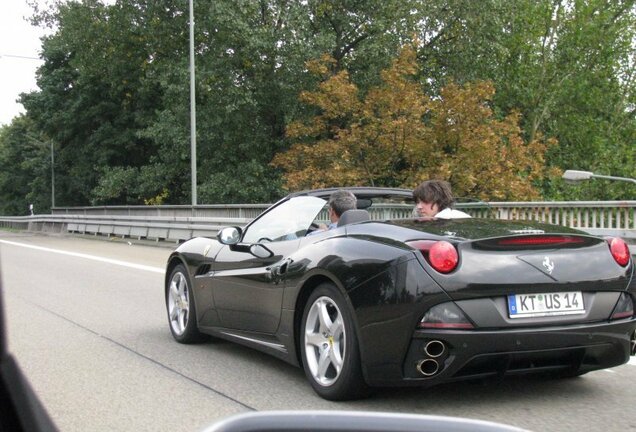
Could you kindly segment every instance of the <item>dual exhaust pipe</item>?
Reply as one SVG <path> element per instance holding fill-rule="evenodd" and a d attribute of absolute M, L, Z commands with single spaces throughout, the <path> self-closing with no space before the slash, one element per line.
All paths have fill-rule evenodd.
<path fill-rule="evenodd" d="M 447 350 L 446 346 L 442 341 L 436 340 L 430 340 L 424 347 L 424 352 L 427 356 L 427 358 L 422 359 L 417 362 L 416 368 L 419 373 L 426 377 L 429 377 L 434 375 L 441 371 L 440 357 L 445 354 Z"/>

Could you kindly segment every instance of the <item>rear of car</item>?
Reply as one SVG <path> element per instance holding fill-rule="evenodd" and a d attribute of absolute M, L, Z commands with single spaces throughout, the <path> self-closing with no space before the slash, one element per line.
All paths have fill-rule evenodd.
<path fill-rule="evenodd" d="M 435 305 L 425 311 L 414 333 L 403 365 L 404 377 L 408 380 L 437 382 L 491 376 L 544 372 L 559 376 L 575 376 L 594 370 L 618 366 L 628 361 L 636 345 L 634 307 L 635 284 L 633 278 L 633 266 L 627 245 L 617 238 L 607 240 L 578 233 L 546 233 L 544 229 L 526 230 L 518 233 L 490 237 L 483 239 L 416 240 L 407 242 L 419 252 L 419 260 L 424 270 L 448 295 L 449 300 Z"/>
<path fill-rule="evenodd" d="M 394 245 L 396 240 L 410 248 L 412 259 L 403 257 L 392 274 L 378 276 L 349 293 L 358 315 L 366 380 L 372 385 L 413 385 L 426 386 L 457 380 L 531 373 L 545 373 L 555 376 L 573 376 L 626 363 L 634 353 L 636 322 L 634 311 L 636 288 L 633 263 L 627 245 L 621 239 L 605 239 L 567 228 L 530 222 L 510 222 L 479 219 L 459 220 L 398 220 L 384 223 L 384 228 L 368 223 L 367 232 L 385 232 L 387 245 Z M 385 286 L 381 310 L 361 293 L 373 291 L 378 283 Z M 349 234 L 362 236 L 364 224 L 349 229 Z M 388 292 L 395 292 L 389 301 Z"/>

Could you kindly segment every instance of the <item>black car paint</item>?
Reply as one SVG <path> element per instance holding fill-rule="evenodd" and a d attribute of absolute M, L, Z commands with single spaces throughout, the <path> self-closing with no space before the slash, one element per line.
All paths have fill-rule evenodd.
<path fill-rule="evenodd" d="M 568 318 L 505 322 L 512 330 L 444 331 L 450 346 L 461 346 L 462 356 L 433 379 L 418 377 L 414 372 L 412 353 L 421 351 L 421 341 L 435 337 L 439 331 L 415 330 L 423 314 L 434 305 L 453 300 L 459 302 L 480 298 L 505 299 L 504 295 L 521 292 L 582 291 L 587 295 L 593 291 L 619 292 L 628 289 L 634 297 L 633 263 L 621 268 L 611 257 L 606 243 L 595 238 L 578 249 L 575 261 L 556 247 L 513 254 L 484 249 L 478 241 L 540 232 L 592 237 L 572 229 L 527 221 L 508 222 L 479 219 L 459 220 L 432 220 L 368 222 L 348 226 L 314 236 L 266 244 L 275 254 L 269 259 L 259 259 L 239 248 L 223 245 L 212 239 L 199 239 L 181 245 L 172 255 L 168 269 L 180 262 L 185 263 L 194 282 L 198 325 L 202 331 L 260 349 L 298 366 L 298 335 L 304 302 L 312 288 L 324 281 L 330 281 L 340 288 L 354 313 L 354 325 L 357 330 L 365 379 L 375 385 L 429 384 L 454 379 L 453 374 L 472 362 L 479 361 L 479 343 L 493 346 L 493 355 L 509 359 L 522 352 L 545 348 L 540 341 L 558 335 L 565 336 L 591 353 L 604 348 L 612 366 L 627 361 L 621 353 L 628 352 L 629 336 L 619 337 L 634 326 L 633 320 L 597 323 L 595 332 L 577 325 L 567 325 Z M 419 251 L 406 246 L 404 242 L 418 239 L 448 240 L 456 245 L 460 254 L 460 264 L 456 270 L 446 275 L 434 271 Z M 538 266 L 535 259 L 548 254 L 565 268 L 550 276 Z M 602 261 L 592 272 L 578 262 L 586 257 Z M 247 290 L 238 297 L 249 300 L 245 304 L 233 303 L 233 293 L 238 286 Z M 558 339 L 545 345 L 557 351 L 564 348 Z M 549 322 L 551 326 L 548 331 L 537 327 Z M 560 320 L 564 321 L 562 329 L 553 325 Z M 466 336 L 470 336 L 473 345 L 466 346 Z"/>
<path fill-rule="evenodd" d="M 359 257 L 361 239 L 346 237 L 345 227 L 318 235 L 301 239 L 265 244 L 270 248 L 293 246 L 297 250 L 303 243 L 302 258 L 292 253 L 285 259 L 277 254 L 278 263 L 261 260 L 245 252 L 230 252 L 231 246 L 220 245 L 217 240 L 198 238 L 194 243 L 187 242 L 179 247 L 170 257 L 168 271 L 181 262 L 187 265 L 193 282 L 198 324 L 201 329 L 263 350 L 298 366 L 297 347 L 293 338 L 303 308 L 297 304 L 304 290 L 309 290 L 322 281 L 332 281 L 344 292 L 351 291 L 383 273 L 387 273 L 401 261 L 417 261 L 413 250 L 380 243 L 364 258 Z M 248 300 L 243 310 L 234 311 L 232 327 L 226 327 L 221 316 L 229 310 L 225 308 L 231 294 L 227 281 L 221 281 L 220 293 L 226 303 L 217 304 L 217 275 L 224 279 L 238 278 L 234 281 L 234 287 L 248 286 L 256 280 L 254 293 L 260 290 L 261 294 L 248 298 L 246 293 L 238 293 L 239 298 Z M 279 327 L 269 332 L 253 325 L 263 320 L 263 313 L 250 313 L 249 307 L 255 308 L 267 302 L 278 304 L 278 299 L 282 300 Z M 254 274 L 230 273 L 237 268 L 256 268 L 263 270 Z M 276 276 L 270 270 L 287 262 L 285 272 Z M 238 257 L 237 263 L 232 267 L 227 265 L 230 255 Z M 226 253 L 227 257 L 218 265 L 215 259 Z M 199 252 L 209 247 L 208 252 L 205 256 Z M 338 250 L 337 254 L 327 253 L 334 248 Z M 271 315 L 266 317 L 271 322 L 276 316 Z M 357 305 L 351 304 L 352 308 L 357 309 Z"/>
<path fill-rule="evenodd" d="M 289 255 L 298 249 L 299 240 L 291 240 L 266 244 L 267 248 L 273 252 L 273 256 L 265 259 L 257 258 L 250 254 L 240 251 L 235 251 L 230 247 L 222 248 L 219 252 L 212 267 L 215 281 L 212 291 L 216 309 L 223 327 L 269 334 L 274 334 L 279 325 L 283 293 L 280 277 L 277 270 Z"/>
<path fill-rule="evenodd" d="M 618 366 L 629 360 L 629 334 L 634 328 L 633 321 L 623 320 L 610 323 L 606 321 L 594 324 L 553 326 L 548 330 L 531 327 L 506 331 L 497 330 L 471 331 L 416 331 L 411 346 L 404 362 L 404 373 L 406 380 L 401 376 L 402 369 L 397 367 L 389 369 L 381 365 L 376 366 L 372 374 L 374 385 L 397 385 L 410 384 L 421 385 L 423 380 L 415 371 L 414 363 L 421 357 L 423 341 L 439 338 L 452 347 L 461 347 L 461 355 L 455 356 L 433 381 L 442 382 L 528 372 L 532 367 L 537 371 L 543 366 L 547 370 L 557 365 L 567 366 L 569 361 L 581 361 L 581 373 L 598 369 L 598 359 L 603 358 L 603 368 Z M 488 353 L 483 352 L 484 345 L 490 349 Z"/>

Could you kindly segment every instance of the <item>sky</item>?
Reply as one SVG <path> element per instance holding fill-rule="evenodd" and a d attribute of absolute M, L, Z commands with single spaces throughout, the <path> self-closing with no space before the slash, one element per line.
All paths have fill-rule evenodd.
<path fill-rule="evenodd" d="M 38 58 L 41 48 L 41 42 L 39 38 L 45 34 L 44 30 L 32 26 L 24 19 L 32 14 L 31 8 L 27 5 L 26 0 L 1 0 L 0 5 L 0 125 L 9 124 L 14 117 L 24 112 L 23 106 L 15 101 L 21 93 L 37 89 L 35 74 L 36 70 L 42 63 Z"/>

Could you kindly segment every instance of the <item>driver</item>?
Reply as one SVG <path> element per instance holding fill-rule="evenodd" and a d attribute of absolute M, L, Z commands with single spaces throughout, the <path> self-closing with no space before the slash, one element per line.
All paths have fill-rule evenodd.
<path fill-rule="evenodd" d="M 356 209 L 357 200 L 354 194 L 349 191 L 343 190 L 337 190 L 331 194 L 328 203 L 328 214 L 331 223 L 329 225 L 321 224 L 318 225 L 318 229 L 308 233 L 307 235 L 312 235 L 324 231 L 336 228 L 341 215 L 346 211 Z"/>

